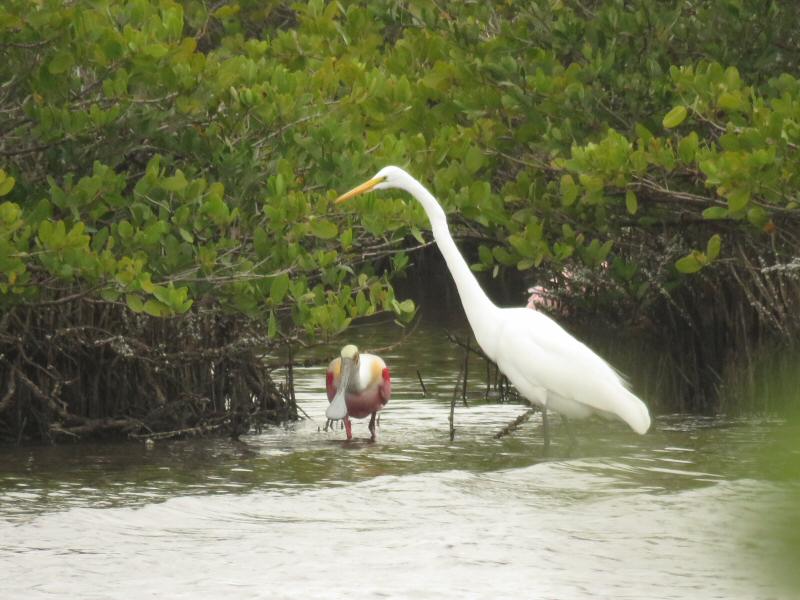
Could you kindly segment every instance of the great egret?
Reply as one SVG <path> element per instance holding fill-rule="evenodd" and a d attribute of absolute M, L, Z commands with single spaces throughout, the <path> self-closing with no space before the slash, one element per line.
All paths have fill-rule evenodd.
<path fill-rule="evenodd" d="M 526 308 L 498 308 L 487 296 L 459 251 L 449 232 L 445 213 L 431 193 L 413 177 L 399 167 L 386 166 L 372 178 L 337 198 L 336 204 L 372 190 L 395 188 L 408 192 L 421 204 L 429 219 L 433 235 L 455 282 L 471 328 L 482 350 L 500 369 L 526 399 L 543 409 L 545 441 L 547 445 L 546 409 L 551 409 L 569 418 L 586 418 L 593 414 L 621 419 L 640 435 L 646 433 L 651 423 L 649 412 L 644 403 L 629 390 L 626 383 L 609 364 L 544 313 Z"/>
<path fill-rule="evenodd" d="M 378 356 L 366 353 L 360 354 L 356 346 L 351 344 L 343 347 L 339 356 L 330 362 L 326 375 L 326 387 L 328 399 L 330 403 L 326 411 L 326 417 L 330 420 L 343 419 L 348 441 L 352 438 L 351 423 L 349 417 L 362 418 L 371 415 L 369 426 L 372 441 L 375 440 L 376 415 L 389 401 L 391 394 L 391 383 L 389 370 L 383 360 Z"/>

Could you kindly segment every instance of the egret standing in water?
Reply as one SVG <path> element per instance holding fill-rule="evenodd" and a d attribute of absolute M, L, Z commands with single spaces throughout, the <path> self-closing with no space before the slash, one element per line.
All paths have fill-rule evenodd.
<path fill-rule="evenodd" d="M 369 180 L 337 198 L 337 204 L 372 190 L 395 188 L 408 192 L 422 205 L 430 222 L 433 235 L 455 282 L 467 317 L 476 339 L 485 354 L 494 361 L 523 397 L 543 410 L 545 445 L 548 441 L 546 410 L 550 409 L 569 418 L 585 418 L 595 414 L 608 418 L 619 418 L 640 434 L 646 433 L 651 423 L 649 412 L 644 403 L 628 389 L 626 383 L 609 364 L 544 313 L 526 308 L 498 308 L 487 296 L 459 251 L 449 231 L 445 213 L 431 193 L 413 177 L 399 167 L 387 166 Z"/>
<path fill-rule="evenodd" d="M 362 418 L 371 415 L 369 429 L 373 442 L 376 435 L 376 415 L 389 401 L 391 394 L 391 385 L 389 369 L 380 357 L 368 353 L 360 354 L 357 347 L 353 345 L 347 345 L 342 348 L 340 356 L 331 361 L 328 367 L 326 377 L 326 387 L 329 404 L 325 415 L 330 421 L 343 419 L 348 440 L 352 439 L 351 423 L 349 417 Z"/>

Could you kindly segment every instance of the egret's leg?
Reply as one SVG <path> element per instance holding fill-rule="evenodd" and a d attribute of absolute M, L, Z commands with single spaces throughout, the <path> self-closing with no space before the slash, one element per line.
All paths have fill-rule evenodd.
<path fill-rule="evenodd" d="M 561 415 L 561 418 L 570 439 L 570 446 L 573 447 L 577 445 L 578 441 L 573 426 L 571 422 L 565 415 Z"/>
<path fill-rule="evenodd" d="M 371 417 L 368 428 L 371 434 L 371 441 L 375 441 L 376 437 L 376 418 L 377 412 L 372 412 Z"/>
<path fill-rule="evenodd" d="M 547 411 L 546 407 L 542 407 L 542 414 L 544 445 L 545 453 L 548 452 L 550 444 L 549 432 L 548 417 Z"/>
<path fill-rule="evenodd" d="M 343 421 L 346 432 L 347 438 L 348 441 L 352 439 L 352 432 L 351 423 L 348 416 L 345 416 Z"/>

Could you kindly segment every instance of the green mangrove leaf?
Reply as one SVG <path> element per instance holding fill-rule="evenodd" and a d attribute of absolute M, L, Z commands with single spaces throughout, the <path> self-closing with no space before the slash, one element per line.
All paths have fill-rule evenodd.
<path fill-rule="evenodd" d="M 286 272 L 281 274 L 273 278 L 270 288 L 270 298 L 274 306 L 279 306 L 283 301 L 289 288 L 289 276 Z"/>
<path fill-rule="evenodd" d="M 671 129 L 680 125 L 687 117 L 687 111 L 686 107 L 682 105 L 676 106 L 665 115 L 662 121 L 663 128 Z"/>
<path fill-rule="evenodd" d="M 139 313 L 143 312 L 144 308 L 144 302 L 140 295 L 134 294 L 126 294 L 126 301 L 127 305 L 134 313 Z"/>
<path fill-rule="evenodd" d="M 720 206 L 713 206 L 703 210 L 702 215 L 704 219 L 711 220 L 715 220 L 727 218 L 729 214 L 729 210 L 727 208 Z"/>
<path fill-rule="evenodd" d="M 338 228 L 336 224 L 326 219 L 316 219 L 310 222 L 311 230 L 313 235 L 321 239 L 331 239 L 337 237 L 338 233 Z"/>
<path fill-rule="evenodd" d="M 4 170 L 0 169 L 0 197 L 4 196 L 11 192 L 15 184 L 15 178 L 6 174 Z"/>
<path fill-rule="evenodd" d="M 677 270 L 682 273 L 689 274 L 699 271 L 704 265 L 705 256 L 701 253 L 697 251 L 693 251 L 693 252 L 677 260 L 675 264 Z"/>
<path fill-rule="evenodd" d="M 728 207 L 731 212 L 738 212 L 744 209 L 750 201 L 750 191 L 743 189 L 737 189 L 732 191 L 727 195 Z"/>
<path fill-rule="evenodd" d="M 720 252 L 721 246 L 721 238 L 719 234 L 714 234 L 707 242 L 706 256 L 709 262 L 714 261 L 718 256 Z"/>
<path fill-rule="evenodd" d="M 636 194 L 631 190 L 627 190 L 625 198 L 626 208 L 629 214 L 634 215 L 638 212 L 638 200 Z"/>

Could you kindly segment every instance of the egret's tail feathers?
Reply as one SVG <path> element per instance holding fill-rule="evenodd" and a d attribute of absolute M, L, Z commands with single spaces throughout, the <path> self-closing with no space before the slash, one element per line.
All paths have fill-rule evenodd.
<path fill-rule="evenodd" d="M 649 429 L 651 425 L 651 418 L 646 405 L 635 395 L 627 390 L 622 393 L 625 395 L 625 400 L 621 409 L 617 415 L 624 421 L 637 433 L 641 435 L 645 434 Z"/>
<path fill-rule="evenodd" d="M 345 399 L 342 394 L 337 394 L 326 409 L 326 418 L 332 420 L 339 420 L 344 418 L 347 414 L 347 409 Z"/>

